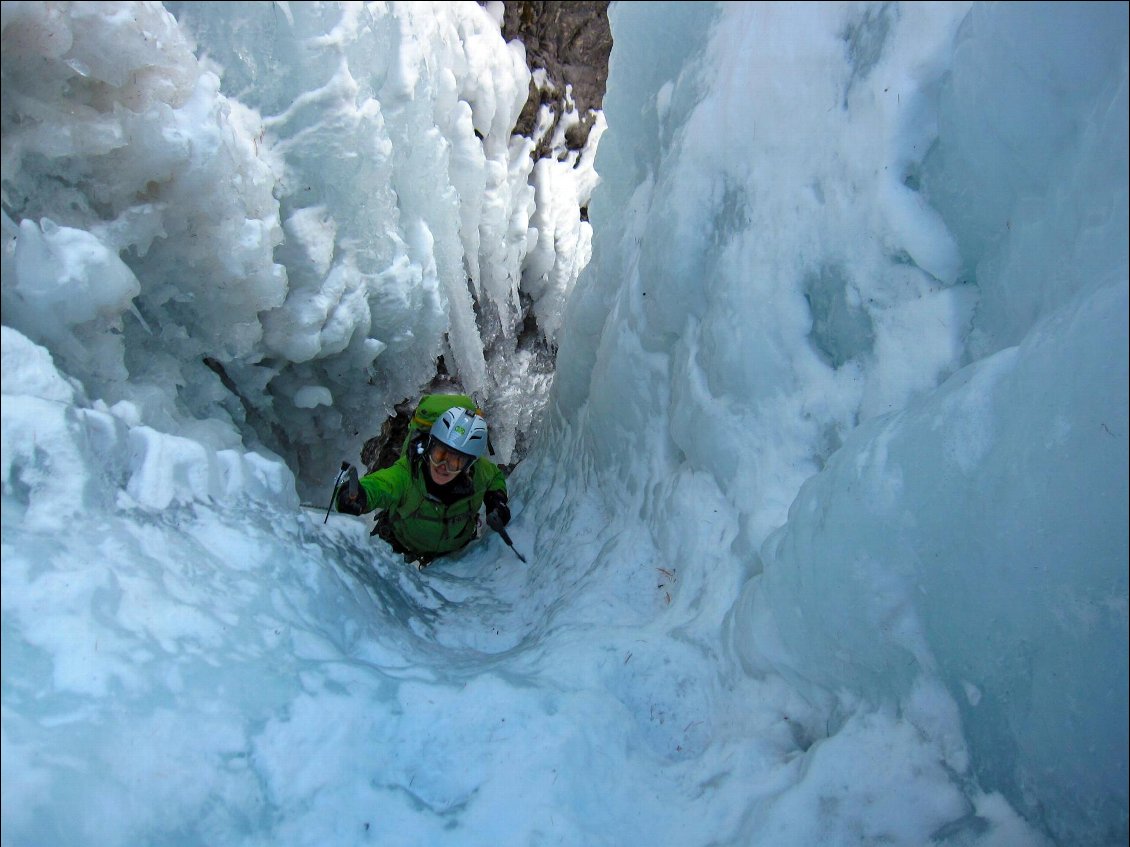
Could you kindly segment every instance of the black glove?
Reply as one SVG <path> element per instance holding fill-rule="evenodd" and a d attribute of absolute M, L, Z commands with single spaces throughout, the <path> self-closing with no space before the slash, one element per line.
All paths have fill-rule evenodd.
<path fill-rule="evenodd" d="M 360 515 L 364 512 L 365 502 L 364 494 L 362 492 L 358 497 L 350 498 L 347 486 L 342 486 L 338 493 L 336 503 L 338 512 L 354 515 Z"/>
<path fill-rule="evenodd" d="M 496 504 L 487 511 L 486 516 L 486 521 L 489 527 L 496 532 L 500 532 L 506 527 L 510 520 L 510 512 L 506 502 Z"/>

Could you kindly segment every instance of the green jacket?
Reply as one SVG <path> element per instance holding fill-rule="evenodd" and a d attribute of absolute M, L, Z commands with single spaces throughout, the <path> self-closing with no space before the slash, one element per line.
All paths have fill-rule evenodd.
<path fill-rule="evenodd" d="M 505 478 L 495 463 L 480 457 L 472 466 L 469 473 L 462 474 L 446 486 L 439 487 L 440 498 L 429 492 L 424 476 L 427 472 L 421 455 L 410 449 L 391 466 L 366 475 L 359 480 L 366 499 L 366 511 L 385 509 L 394 536 L 401 546 L 417 553 L 439 555 L 460 549 L 474 537 L 478 514 L 485 496 L 505 502 L 507 489 Z"/>

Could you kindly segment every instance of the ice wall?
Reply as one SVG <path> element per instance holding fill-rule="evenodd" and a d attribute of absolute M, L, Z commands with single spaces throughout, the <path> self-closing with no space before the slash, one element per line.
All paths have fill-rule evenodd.
<path fill-rule="evenodd" d="M 501 463 L 513 460 L 519 436 L 528 436 L 544 403 L 549 381 L 525 383 L 524 374 L 551 369 L 561 305 L 586 260 L 590 228 L 579 213 L 596 178 L 562 181 L 558 173 L 591 173 L 592 147 L 533 166 L 529 153 L 539 140 L 510 137 L 531 79 L 521 46 L 501 40 L 498 4 L 432 4 L 33 3 L 4 5 L 4 322 L 57 351 L 60 365 L 108 403 L 130 402 L 147 425 L 225 449 L 243 445 L 286 459 L 305 494 L 321 488 L 343 457 L 354 461 L 397 402 L 418 397 L 442 365 L 461 389 L 478 397 L 496 423 L 492 440 Z M 64 307 L 70 285 L 89 287 L 96 314 Z M 527 317 L 536 317 L 541 329 L 522 337 Z"/>
<path fill-rule="evenodd" d="M 24 831 L 133 842 L 169 828 L 239 840 L 299 833 L 321 843 L 365 801 L 387 800 L 406 831 L 450 839 L 452 822 L 540 834 L 550 808 L 586 843 L 623 834 L 653 844 L 859 841 L 1032 844 L 1004 811 L 1009 804 L 1062 843 L 1126 843 L 1126 14 L 1125 5 L 619 4 L 594 221 L 593 263 L 571 299 L 565 295 L 589 248 L 575 209 L 594 183 L 585 156 L 531 166 L 504 126 L 524 83 L 511 49 L 493 35 L 498 7 L 467 4 L 181 4 L 70 4 L 4 4 L 3 9 L 5 645 L 5 764 L 30 801 L 4 811 Z M 526 301 L 560 352 L 553 426 L 512 478 L 518 540 L 538 567 L 473 571 L 484 547 L 433 582 L 375 554 L 362 527 L 330 539 L 297 505 L 289 470 L 261 454 L 276 451 L 320 482 L 442 353 L 463 380 L 483 379 L 502 407 L 548 384 L 514 334 Z M 555 756 L 561 772 L 500 760 L 491 705 L 504 701 L 522 715 L 502 749 Z M 161 759 L 131 744 L 140 726 L 186 764 L 169 783 Z M 396 763 L 380 786 L 358 737 Z"/>
<path fill-rule="evenodd" d="M 1126 840 L 1127 766 L 1127 25 L 1125 5 L 1030 4 L 758 7 L 724 3 L 711 23 L 691 5 L 668 4 L 662 17 L 627 3 L 613 11 L 614 54 L 606 108 L 611 131 L 597 159 L 603 182 L 593 198 L 594 258 L 570 305 L 556 391 L 562 434 L 605 491 L 609 506 L 648 520 L 663 560 L 681 565 L 684 582 L 707 595 L 740 573 L 751 576 L 727 620 L 735 660 L 750 674 L 782 673 L 837 715 L 888 703 L 940 747 L 948 767 L 997 792 L 1062 844 L 1115 844 Z"/>

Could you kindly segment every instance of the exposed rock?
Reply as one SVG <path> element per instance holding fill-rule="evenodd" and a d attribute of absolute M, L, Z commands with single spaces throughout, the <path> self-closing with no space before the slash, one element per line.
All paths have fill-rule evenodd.
<path fill-rule="evenodd" d="M 595 112 L 601 109 L 606 86 L 609 56 L 612 46 L 612 36 L 607 16 L 608 0 L 509 0 L 504 3 L 503 37 L 508 41 L 516 39 L 524 45 L 528 67 L 533 71 L 544 69 L 548 78 L 548 86 L 540 89 L 531 81 L 530 95 L 514 130 L 515 134 L 533 137 L 538 111 L 543 104 L 548 104 L 553 111 L 556 123 L 569 109 L 566 96 L 567 88 L 571 86 L 571 98 L 581 122 L 570 128 L 565 137 L 568 149 L 579 150 L 584 147 L 595 118 Z M 534 153 L 534 159 L 550 155 L 549 142 L 553 134 L 552 127 Z"/>

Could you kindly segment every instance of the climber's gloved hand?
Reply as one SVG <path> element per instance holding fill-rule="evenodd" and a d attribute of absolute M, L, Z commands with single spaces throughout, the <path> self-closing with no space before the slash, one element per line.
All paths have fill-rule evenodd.
<path fill-rule="evenodd" d="M 347 489 L 344 485 L 338 493 L 336 503 L 338 512 L 353 515 L 362 515 L 365 505 L 363 496 L 350 497 Z"/>
<path fill-rule="evenodd" d="M 489 527 L 496 532 L 500 532 L 506 527 L 510 520 L 510 512 L 508 506 L 504 503 L 498 503 L 490 508 L 486 514 L 486 521 Z"/>

